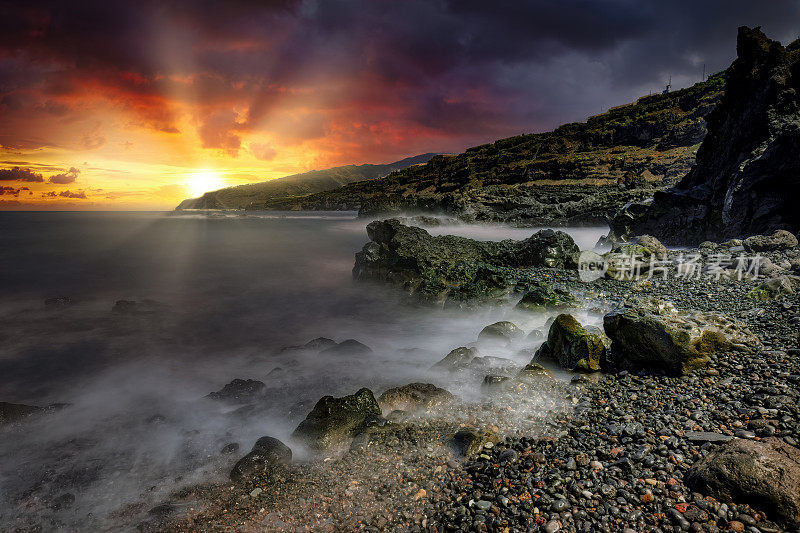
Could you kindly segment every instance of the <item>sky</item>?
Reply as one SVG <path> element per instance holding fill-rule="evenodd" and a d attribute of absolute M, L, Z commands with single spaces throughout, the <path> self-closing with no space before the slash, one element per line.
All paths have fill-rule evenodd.
<path fill-rule="evenodd" d="M 674 89 L 690 85 L 708 74 L 724 69 L 734 58 L 737 26 L 761 26 L 768 36 L 786 43 L 800 36 L 800 0 L 605 0 L 453 1 L 237 0 L 228 2 L 151 0 L 43 2 L 0 2 L 0 209 L 171 209 L 182 199 L 204 191 L 338 165 L 388 162 L 425 152 L 460 152 L 468 147 L 518 134 L 545 131 L 563 123 L 578 121 L 662 88 L 671 76 Z"/>

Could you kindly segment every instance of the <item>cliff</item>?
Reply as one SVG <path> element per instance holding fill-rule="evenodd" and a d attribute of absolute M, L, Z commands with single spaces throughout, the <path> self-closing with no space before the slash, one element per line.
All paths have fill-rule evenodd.
<path fill-rule="evenodd" d="M 491 220 L 526 224 L 606 222 L 618 208 L 628 202 L 653 196 L 654 191 L 674 185 L 694 165 L 696 150 L 706 134 L 705 116 L 719 103 L 723 87 L 723 76 L 718 74 L 701 83 L 679 91 L 642 97 L 633 103 L 613 108 L 582 123 L 565 124 L 551 132 L 516 136 L 469 149 L 462 154 L 435 156 L 427 163 L 393 173 L 381 179 L 355 183 L 333 190 L 307 196 L 297 201 L 297 208 L 313 209 L 321 207 L 359 209 L 362 215 L 376 215 L 406 211 L 441 212 L 456 215 L 465 220 Z"/>
<path fill-rule="evenodd" d="M 800 47 L 800 39 L 786 47 L 766 37 L 759 28 L 740 27 L 738 35 L 737 58 L 727 71 L 725 93 L 719 105 L 707 118 L 709 132 L 698 151 L 696 166 L 672 189 L 654 194 L 652 205 L 634 205 L 622 211 L 612 222 L 612 231 L 618 236 L 633 234 L 652 234 L 668 244 L 694 244 L 707 240 L 722 240 L 785 229 L 795 232 L 800 228 L 800 210 L 794 204 L 800 197 Z"/>

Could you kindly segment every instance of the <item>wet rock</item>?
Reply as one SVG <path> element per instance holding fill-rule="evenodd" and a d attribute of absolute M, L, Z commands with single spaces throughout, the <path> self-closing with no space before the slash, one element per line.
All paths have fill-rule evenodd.
<path fill-rule="evenodd" d="M 523 335 L 523 332 L 513 323 L 509 321 L 500 321 L 487 326 L 482 329 L 478 336 L 478 340 L 485 341 L 497 341 L 510 342 Z"/>
<path fill-rule="evenodd" d="M 447 442 L 451 449 L 457 456 L 465 458 L 472 458 L 479 454 L 485 447 L 490 447 L 499 442 L 498 436 L 493 431 L 480 431 L 468 428 L 459 431 Z"/>
<path fill-rule="evenodd" d="M 589 372 L 599 371 L 606 348 L 601 336 L 587 331 L 572 315 L 562 314 L 557 316 L 550 328 L 547 341 L 539 349 L 539 357 L 552 359 L 558 362 L 565 369 Z"/>
<path fill-rule="evenodd" d="M 249 379 L 238 379 L 238 378 L 225 385 L 222 389 L 208 394 L 206 397 L 215 400 L 229 402 L 247 402 L 262 397 L 266 391 L 266 385 L 261 381 Z"/>
<path fill-rule="evenodd" d="M 749 253 L 767 252 L 784 250 L 788 250 L 798 246 L 798 240 L 791 232 L 784 230 L 778 230 L 768 236 L 766 235 L 759 235 L 746 238 L 743 242 L 744 249 Z"/>
<path fill-rule="evenodd" d="M 274 473 L 277 469 L 290 463 L 292 458 L 292 450 L 279 440 L 269 436 L 265 436 L 258 439 L 251 452 L 237 462 L 230 474 L 231 479 L 238 482 Z"/>
<path fill-rule="evenodd" d="M 318 337 L 307 342 L 303 347 L 309 350 L 322 350 L 336 345 L 337 343 L 333 340 L 328 338 L 322 337 Z"/>
<path fill-rule="evenodd" d="M 687 475 L 686 482 L 691 489 L 705 494 L 709 494 L 722 501 L 745 501 L 788 523 L 795 523 L 800 520 L 800 451 L 778 439 L 769 438 L 761 442 L 746 440 L 733 440 L 712 451 L 694 465 Z"/>
<path fill-rule="evenodd" d="M 615 311 L 604 316 L 604 330 L 613 343 L 606 359 L 610 366 L 616 368 L 640 368 L 652 370 L 661 370 L 674 374 L 684 374 L 707 365 L 711 355 L 733 349 L 735 343 L 741 346 L 755 346 L 759 344 L 757 338 L 725 317 L 716 314 L 685 311 L 679 311 L 666 302 L 657 302 L 642 308 Z"/>
<path fill-rule="evenodd" d="M 112 313 L 124 315 L 148 316 L 165 313 L 168 309 L 167 305 L 152 299 L 144 299 L 140 301 L 130 300 L 117 300 L 112 308 Z"/>
<path fill-rule="evenodd" d="M 567 309 L 576 305 L 575 299 L 569 291 L 559 287 L 555 287 L 541 283 L 535 283 L 516 305 L 517 308 L 533 312 L 540 312 L 553 309 Z"/>
<path fill-rule="evenodd" d="M 224 455 L 228 455 L 236 452 L 239 450 L 240 446 L 237 442 L 232 442 L 227 444 L 220 450 L 220 453 Z"/>
<path fill-rule="evenodd" d="M 354 279 L 376 279 L 389 282 L 424 300 L 439 302 L 450 300 L 460 301 L 504 295 L 513 284 L 503 269 L 542 266 L 558 268 L 576 268 L 579 250 L 570 236 L 560 231 L 542 230 L 522 241 L 505 240 L 500 242 L 480 241 L 450 235 L 432 236 L 422 228 L 404 225 L 397 219 L 371 222 L 366 229 L 371 240 L 356 256 L 353 272 Z"/>
<path fill-rule="evenodd" d="M 348 339 L 338 344 L 322 350 L 319 354 L 324 355 L 348 355 L 352 356 L 359 355 L 367 355 L 373 353 L 372 349 L 357 340 L 352 339 Z"/>
<path fill-rule="evenodd" d="M 396 410 L 412 413 L 429 410 L 434 407 L 452 402 L 455 397 L 448 391 L 429 383 L 412 383 L 410 384 L 393 388 L 386 391 L 378 398 L 378 402 L 383 412 L 388 414 Z"/>
<path fill-rule="evenodd" d="M 65 296 L 58 296 L 45 299 L 44 303 L 46 307 L 51 308 L 63 308 L 68 307 L 74 304 L 74 302 L 71 297 Z"/>
<path fill-rule="evenodd" d="M 516 377 L 521 380 L 555 379 L 551 371 L 540 364 L 536 363 L 530 363 L 520 370 Z"/>
<path fill-rule="evenodd" d="M 477 348 L 458 347 L 450 352 L 440 361 L 433 366 L 432 369 L 453 372 L 467 367 L 470 363 L 479 353 Z"/>
<path fill-rule="evenodd" d="M 19 421 L 35 413 L 42 412 L 44 408 L 36 406 L 3 402 L 0 402 L 0 425 Z"/>
<path fill-rule="evenodd" d="M 293 439 L 316 451 L 324 451 L 349 445 L 351 438 L 369 425 L 380 419 L 382 411 L 370 389 L 362 388 L 354 394 L 338 398 L 331 396 L 325 396 L 319 400 L 303 422 L 299 424 L 292 434 Z"/>
<path fill-rule="evenodd" d="M 779 276 L 767 280 L 755 288 L 748 292 L 747 297 L 753 300 L 760 301 L 765 301 L 774 299 L 783 296 L 795 294 L 795 284 L 791 278 L 787 276 Z"/>

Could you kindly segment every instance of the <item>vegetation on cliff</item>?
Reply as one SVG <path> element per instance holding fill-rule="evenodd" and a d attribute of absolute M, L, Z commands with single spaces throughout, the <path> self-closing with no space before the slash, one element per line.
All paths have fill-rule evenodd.
<path fill-rule="evenodd" d="M 355 183 L 333 190 L 297 199 L 292 207 L 312 209 L 328 206 L 361 210 L 364 215 L 409 211 L 438 211 L 457 215 L 464 219 L 527 222 L 602 222 L 625 202 L 651 196 L 654 190 L 672 185 L 688 171 L 694 163 L 696 150 L 706 134 L 705 117 L 719 102 L 723 90 L 724 78 L 718 73 L 705 81 L 679 91 L 642 97 L 633 103 L 613 108 L 582 123 L 565 124 L 551 132 L 516 136 L 472 148 L 459 155 L 441 155 L 434 157 L 426 164 L 407 168 L 377 180 Z"/>

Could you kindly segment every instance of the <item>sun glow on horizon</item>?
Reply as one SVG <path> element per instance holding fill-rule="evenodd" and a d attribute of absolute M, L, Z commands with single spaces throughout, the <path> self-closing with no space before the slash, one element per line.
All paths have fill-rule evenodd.
<path fill-rule="evenodd" d="M 203 195 L 204 193 L 220 189 L 226 186 L 225 182 L 215 171 L 199 171 L 190 176 L 186 183 L 187 188 L 192 197 L 198 197 Z"/>

